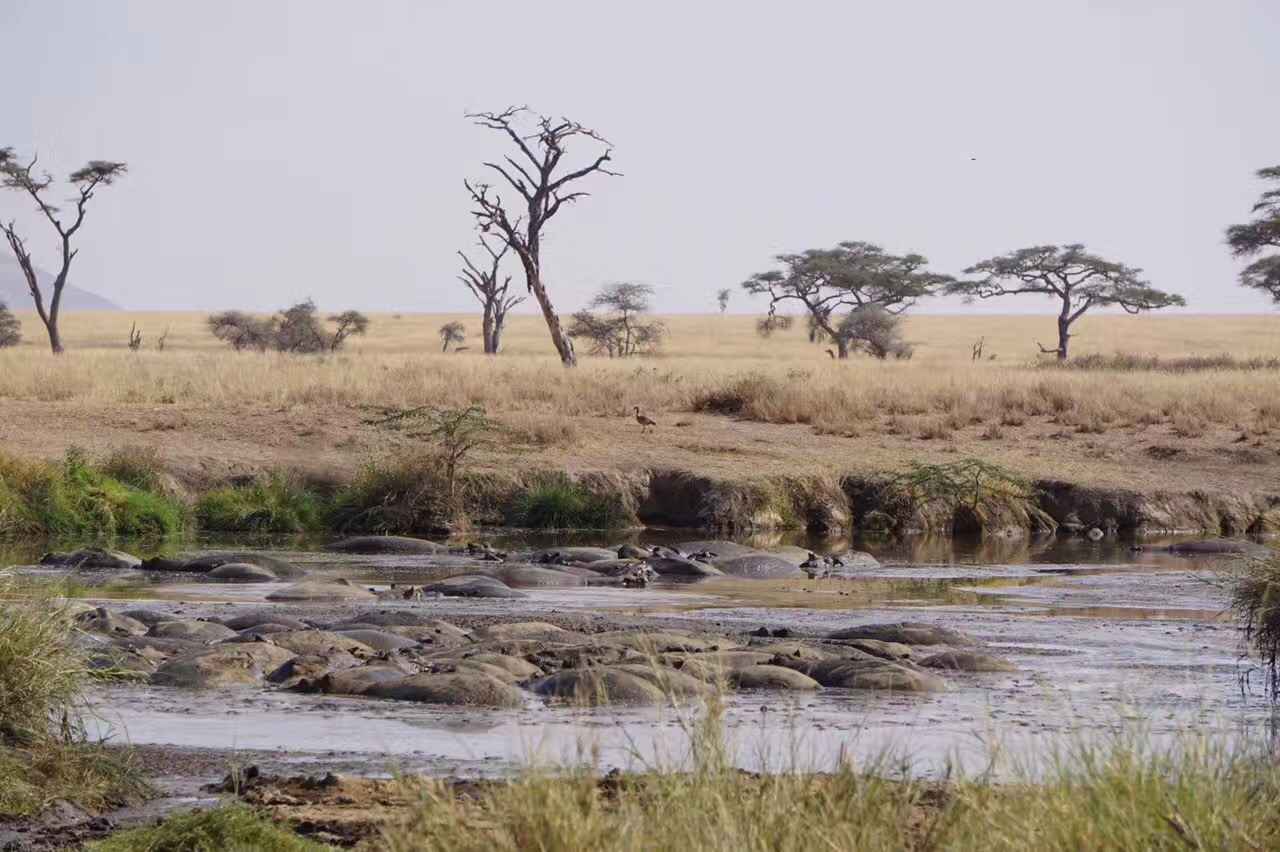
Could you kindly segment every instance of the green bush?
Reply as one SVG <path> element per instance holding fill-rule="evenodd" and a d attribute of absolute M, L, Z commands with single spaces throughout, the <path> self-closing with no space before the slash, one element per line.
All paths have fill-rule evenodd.
<path fill-rule="evenodd" d="M 174 497 L 120 481 L 91 460 L 84 450 L 72 448 L 61 465 L 48 462 L 27 462 L 0 453 L 0 536 L 94 537 L 99 538 L 169 535 L 183 530 L 186 522 L 186 508 Z"/>
<path fill-rule="evenodd" d="M 597 493 L 570 480 L 562 474 L 537 474 L 515 495 L 507 507 L 506 520 L 509 525 L 534 529 L 612 529 L 627 525 L 633 521 L 619 497 Z"/>
<path fill-rule="evenodd" d="M 77 720 L 82 689 L 90 673 L 70 640 L 72 625 L 66 605 L 57 603 L 52 593 L 19 600 L 12 580 L 0 578 L 0 820 L 32 816 L 53 799 L 65 798 L 90 808 L 134 798 L 145 788 L 134 773 L 107 755 L 99 746 L 85 741 Z"/>
<path fill-rule="evenodd" d="M 321 526 L 323 512 L 320 499 L 310 491 L 274 477 L 266 482 L 217 488 L 202 495 L 197 502 L 196 515 L 199 527 L 206 531 L 260 533 L 298 533 L 318 530 Z"/>
<path fill-rule="evenodd" d="M 209 810 L 173 815 L 156 824 L 124 831 L 88 848 L 102 852 L 216 852 L 305 852 L 330 848 L 301 837 L 259 816 L 243 805 L 228 805 Z"/>
<path fill-rule="evenodd" d="M 360 468 L 351 482 L 335 496 L 329 515 L 329 526 L 338 531 L 377 534 L 430 534 L 448 530 L 464 522 L 467 482 L 464 477 L 456 497 L 450 499 L 447 478 L 437 457 L 429 453 L 413 453 L 404 455 L 366 461 Z"/>

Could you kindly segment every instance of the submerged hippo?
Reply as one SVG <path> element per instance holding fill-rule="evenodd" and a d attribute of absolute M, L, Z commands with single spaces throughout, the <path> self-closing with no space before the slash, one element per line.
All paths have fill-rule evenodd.
<path fill-rule="evenodd" d="M 616 559 L 617 555 L 616 551 L 605 548 L 591 547 L 563 547 L 539 551 L 528 555 L 528 561 L 538 564 L 547 564 L 588 563 Z"/>
<path fill-rule="evenodd" d="M 722 540 L 700 540 L 674 544 L 674 549 L 682 556 L 689 557 L 694 554 L 707 553 L 714 557 L 730 557 L 751 555 L 761 553 L 757 549 L 744 545 Z"/>
<path fill-rule="evenodd" d="M 728 576 L 755 579 L 774 579 L 790 577 L 801 573 L 798 564 L 777 557 L 764 554 L 755 554 L 735 557 L 718 557 L 711 560 L 711 564 Z"/>
<path fill-rule="evenodd" d="M 1165 552 L 1184 555 L 1242 555 L 1256 557 L 1266 557 L 1274 555 L 1278 552 L 1265 546 L 1246 541 L 1227 539 L 1215 539 L 1211 540 L 1197 540 L 1180 542 L 1165 546 L 1153 546 L 1135 545 L 1130 549 L 1137 552 Z"/>
<path fill-rule="evenodd" d="M 231 564 L 255 566 L 266 570 L 279 579 L 292 580 L 305 578 L 308 574 L 305 570 L 285 560 L 268 554 L 250 551 L 219 551 L 190 558 L 177 570 L 183 573 L 207 573 L 223 566 Z M 160 561 L 149 561 L 141 567 L 150 570 L 165 570 Z"/>
<path fill-rule="evenodd" d="M 70 568 L 76 570 L 118 570 L 136 568 L 142 565 L 142 560 L 127 553 L 97 548 L 83 548 L 70 553 L 47 553 L 40 559 L 40 564 Z"/>
<path fill-rule="evenodd" d="M 711 565 L 685 558 L 660 556 L 651 556 L 644 561 L 659 576 L 667 577 L 705 578 L 723 576 L 724 572 Z"/>
<path fill-rule="evenodd" d="M 340 553 L 373 555 L 384 554 L 446 554 L 451 549 L 446 545 L 423 539 L 399 536 L 358 536 L 331 543 L 324 546 L 325 551 Z"/>
<path fill-rule="evenodd" d="M 468 574 L 450 577 L 422 587 L 422 591 L 427 594 L 435 593 L 450 597 L 495 598 L 522 598 L 529 597 L 526 593 L 512 588 L 501 580 L 487 575 Z"/>

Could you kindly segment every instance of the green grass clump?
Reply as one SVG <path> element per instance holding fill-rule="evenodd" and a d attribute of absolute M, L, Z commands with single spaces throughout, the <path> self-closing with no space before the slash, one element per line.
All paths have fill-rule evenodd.
<path fill-rule="evenodd" d="M 512 526 L 534 529 L 554 530 L 567 529 L 614 529 L 634 523 L 634 519 L 617 495 L 601 494 L 572 481 L 561 474 L 536 474 L 511 499 L 506 512 L 507 523 Z"/>
<path fill-rule="evenodd" d="M 100 746 L 85 741 L 77 720 L 81 691 L 90 673 L 69 639 L 73 626 L 67 609 L 49 593 L 16 600 L 14 581 L 0 577 L 0 819 L 29 817 L 55 798 L 65 798 L 91 809 L 136 797 L 145 788 L 133 772 L 109 756 Z"/>
<path fill-rule="evenodd" d="M 1274 700 L 1280 697 L 1280 552 L 1269 559 L 1249 560 L 1235 577 L 1231 587 L 1232 608 L 1242 619 L 1246 640 L 1261 660 L 1269 696 Z"/>
<path fill-rule="evenodd" d="M 781 772 L 759 775 L 740 772 L 720 757 L 695 749 L 692 770 L 665 769 L 602 780 L 597 768 L 563 772 L 539 771 L 475 791 L 436 784 L 417 797 L 407 819 L 384 830 L 384 849 L 401 850 L 648 849 L 749 850 L 970 850 L 974 852 L 1038 850 L 1263 849 L 1280 845 L 1280 769 L 1269 758 L 1254 759 L 1213 747 L 1190 745 L 1161 755 L 1126 745 L 1072 748 L 1069 757 L 1038 779 L 924 781 L 893 770 L 889 760 L 864 773 L 845 767 L 824 775 Z"/>
<path fill-rule="evenodd" d="M 421 452 L 368 460 L 360 467 L 352 481 L 335 495 L 329 515 L 329 526 L 337 531 L 377 534 L 435 534 L 466 524 L 465 507 L 469 491 L 468 479 L 462 478 L 454 497 L 450 499 L 447 479 L 438 458 L 431 453 Z"/>
<path fill-rule="evenodd" d="M 321 500 L 309 490 L 292 485 L 276 476 L 266 482 L 234 486 L 226 486 L 204 493 L 197 501 L 196 516 L 199 527 L 206 531 L 261 533 L 298 533 L 314 531 L 320 528 L 323 516 Z"/>
<path fill-rule="evenodd" d="M 306 852 L 331 848 L 306 839 L 259 816 L 243 805 L 228 805 L 209 810 L 173 815 L 156 824 L 122 831 L 106 840 L 87 847 L 98 852 L 220 852 Z"/>
<path fill-rule="evenodd" d="M 144 537 L 167 535 L 183 531 L 186 521 L 186 509 L 175 496 L 118 480 L 80 449 L 72 448 L 62 463 L 20 460 L 10 455 L 0 453 L 0 536 L 110 538 L 117 536 Z"/>

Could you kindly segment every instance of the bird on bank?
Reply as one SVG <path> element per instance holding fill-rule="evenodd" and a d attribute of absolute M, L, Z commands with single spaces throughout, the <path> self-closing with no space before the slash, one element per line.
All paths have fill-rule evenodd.
<path fill-rule="evenodd" d="M 636 421 L 642 426 L 642 433 L 657 425 L 655 421 L 641 413 L 639 406 L 633 406 Z"/>

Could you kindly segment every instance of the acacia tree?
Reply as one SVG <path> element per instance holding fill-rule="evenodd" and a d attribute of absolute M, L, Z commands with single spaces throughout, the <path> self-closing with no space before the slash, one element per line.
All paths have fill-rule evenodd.
<path fill-rule="evenodd" d="M 853 347 L 865 348 L 857 335 L 867 324 L 854 319 L 855 312 L 875 308 L 889 315 L 899 315 L 914 305 L 919 299 L 933 294 L 953 281 L 952 277 L 926 271 L 927 259 L 917 254 L 898 256 L 887 253 L 879 246 L 867 242 L 845 241 L 830 249 L 812 249 L 799 254 L 781 254 L 775 259 L 786 268 L 757 274 L 741 285 L 748 293 L 769 296 L 769 316 L 757 326 L 763 335 L 789 323 L 789 318 L 776 314 L 778 305 L 790 301 L 800 302 L 807 313 L 812 341 L 824 336 L 836 344 L 839 359 L 846 359 Z"/>
<path fill-rule="evenodd" d="M 728 288 L 722 288 L 717 293 L 717 300 L 719 307 L 720 313 L 723 314 L 726 312 L 729 302 L 731 294 L 731 290 Z"/>
<path fill-rule="evenodd" d="M 532 113 L 526 108 L 511 107 L 500 113 L 489 112 L 468 114 L 476 125 L 504 133 L 516 149 L 516 156 L 503 156 L 504 163 L 484 162 L 485 166 L 498 174 L 518 194 L 522 209 L 509 208 L 498 189 L 487 183 L 464 181 L 474 206 L 472 213 L 482 234 L 496 233 L 520 258 L 528 291 L 534 295 L 539 304 L 558 354 L 566 367 L 576 366 L 576 355 L 546 290 L 542 267 L 541 242 L 544 228 L 563 206 L 588 195 L 585 191 L 571 189 L 570 185 L 594 173 L 617 175 L 604 166 L 611 160 L 612 147 L 600 134 L 568 119 L 539 116 L 532 119 L 533 133 L 523 133 L 519 128 Z M 562 165 L 567 146 L 572 140 L 588 140 L 605 146 L 606 150 L 587 164 L 575 169 Z"/>
<path fill-rule="evenodd" d="M 501 261 L 511 246 L 504 243 L 500 251 L 495 251 L 488 241 L 482 238 L 478 241 L 490 258 L 485 268 L 478 267 L 464 252 L 457 252 L 466 266 L 459 277 L 483 305 L 482 337 L 485 354 L 497 354 L 506 315 L 511 308 L 525 300 L 525 296 L 507 293 L 512 276 L 499 277 Z"/>
<path fill-rule="evenodd" d="M 947 288 L 948 292 L 965 296 L 967 301 L 1021 294 L 1044 294 L 1059 300 L 1061 305 L 1057 320 L 1058 340 L 1056 350 L 1039 345 L 1042 352 L 1055 354 L 1060 362 L 1067 359 L 1071 327 L 1081 316 L 1094 307 L 1118 306 L 1131 314 L 1186 304 L 1182 296 L 1154 289 L 1141 275 L 1142 270 L 1104 259 L 1087 252 L 1082 244 L 1059 246 L 1035 246 L 981 261 L 965 270 L 968 275 L 981 274 L 983 278 L 955 282 Z"/>
<path fill-rule="evenodd" d="M 658 320 L 645 320 L 644 316 L 649 310 L 653 288 L 647 285 L 626 282 L 608 284 L 592 299 L 587 310 L 575 313 L 568 334 L 572 337 L 580 337 L 590 341 L 594 352 L 623 357 L 649 352 L 660 344 L 665 334 L 665 326 Z"/>
<path fill-rule="evenodd" d="M 1231 226 L 1227 232 L 1227 242 L 1236 257 L 1255 257 L 1270 249 L 1280 249 L 1280 185 L 1263 192 L 1251 211 L 1259 216 L 1247 224 Z M 1280 252 L 1272 252 L 1261 257 L 1241 271 L 1240 280 L 1243 285 L 1269 294 L 1280 305 Z M 1260 170 L 1256 173 L 1259 179 L 1280 182 L 1280 165 Z"/>
<path fill-rule="evenodd" d="M 21 341 L 21 323 L 9 310 L 5 302 L 0 302 L 0 348 L 5 348 L 15 346 Z"/>
<path fill-rule="evenodd" d="M 350 336 L 365 336 L 369 323 L 368 318 L 358 311 L 349 310 L 338 314 L 332 314 L 327 317 L 328 322 L 335 324 L 335 329 L 329 340 L 328 349 L 332 352 L 336 352 Z"/>
<path fill-rule="evenodd" d="M 465 338 L 465 327 L 461 322 L 451 321 L 441 326 L 438 333 L 442 340 L 443 344 L 442 352 L 447 352 L 451 344 L 456 346 L 461 344 Z"/>
<path fill-rule="evenodd" d="M 71 265 L 78 251 L 71 247 L 73 238 L 83 225 L 88 205 L 99 186 L 109 185 L 128 170 L 125 163 L 95 160 L 68 176 L 68 181 L 76 192 L 70 200 L 74 207 L 74 216 L 67 223 L 60 215 L 60 208 L 48 198 L 55 179 L 47 172 L 36 175 L 37 156 L 24 166 L 16 160 L 14 148 L 0 148 L 0 186 L 28 195 L 58 235 L 61 256 L 59 270 L 51 284 L 48 304 L 38 281 L 33 261 L 23 238 L 18 234 L 15 221 L 0 224 L 0 230 L 4 233 L 21 269 L 35 304 L 37 314 L 47 330 L 53 354 L 64 351 L 58 323 L 62 296 L 67 283 Z"/>

